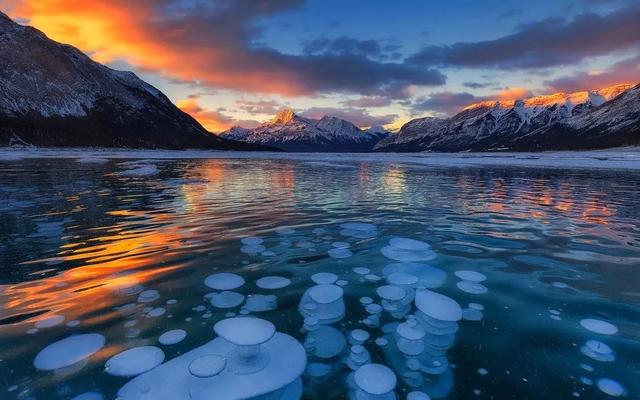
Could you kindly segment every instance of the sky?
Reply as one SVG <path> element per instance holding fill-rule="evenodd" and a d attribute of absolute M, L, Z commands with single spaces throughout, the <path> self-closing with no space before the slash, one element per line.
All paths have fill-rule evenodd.
<path fill-rule="evenodd" d="M 541 0 L 533 2 L 484 0 L 427 1 L 347 0 L 108 0 L 0 0 L 0 9 L 20 23 L 35 26 L 54 40 L 78 47 L 95 60 L 116 69 L 131 70 L 161 90 L 182 109 L 192 115 L 213 133 L 235 126 L 252 127 L 267 120 L 286 105 L 302 116 L 317 118 L 327 115 L 345 118 L 362 127 L 381 125 L 393 130 L 414 117 L 453 115 L 467 104 L 487 99 L 507 100 L 562 91 L 571 92 L 640 81 L 640 3 L 636 0 Z"/>

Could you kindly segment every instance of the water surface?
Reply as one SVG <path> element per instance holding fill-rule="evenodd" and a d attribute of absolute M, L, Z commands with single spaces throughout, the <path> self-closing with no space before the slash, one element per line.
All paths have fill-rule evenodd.
<path fill-rule="evenodd" d="M 367 280 L 352 269 L 366 266 L 372 275 L 382 276 L 384 267 L 394 262 L 380 252 L 394 236 L 426 241 L 438 257 L 425 263 L 446 271 L 447 279 L 436 291 L 455 299 L 464 309 L 472 302 L 484 306 L 481 321 L 462 320 L 446 358 L 450 368 L 437 376 L 425 375 L 426 383 L 420 387 L 434 398 L 464 399 L 603 399 L 611 397 L 598 388 L 598 380 L 606 377 L 622 384 L 628 398 L 640 397 L 640 177 L 636 172 L 483 167 L 437 168 L 391 162 L 306 162 L 302 160 L 199 159 L 195 160 L 111 160 L 97 164 L 68 159 L 29 159 L 0 162 L 0 399 L 67 399 L 92 390 L 111 400 L 128 379 L 107 375 L 103 366 L 110 357 L 126 349 L 146 345 L 160 346 L 169 360 L 214 338 L 213 324 L 239 308 L 221 310 L 210 305 L 205 278 L 218 271 L 240 274 L 247 283 L 237 291 L 243 294 L 276 294 L 278 309 L 251 314 L 274 322 L 277 329 L 304 343 L 306 334 L 298 304 L 303 293 L 314 284 L 309 277 L 318 272 L 333 272 L 348 283 L 344 288 L 347 313 L 332 326 L 345 333 L 359 327 L 372 334 L 365 345 L 373 361 L 391 366 L 399 377 L 397 392 L 400 399 L 413 389 L 401 378 L 405 370 L 394 361 L 394 352 L 373 342 L 401 320 L 384 313 L 379 328 L 361 323 L 367 314 L 358 299 L 366 295 L 379 302 L 375 289 L 385 283 Z M 35 369 L 34 357 L 48 344 L 78 333 L 101 333 L 106 339 L 105 347 L 75 368 L 49 372 Z M 347 398 L 349 368 L 341 362 L 349 348 L 331 360 L 317 360 L 332 366 L 332 372 L 324 377 L 303 376 L 305 399 Z M 485 275 L 486 294 L 471 294 L 459 289 L 455 270 L 475 270 Z M 609 345 L 615 355 L 612 361 L 596 361 L 580 350 L 591 338 Z M 340 223 L 363 222 L 376 225 L 376 235 L 362 239 L 341 235 Z M 293 283 L 277 291 L 256 288 L 255 280 L 268 275 L 285 276 Z M 618 327 L 618 333 L 606 336 L 588 330 L 579 323 L 586 318 L 606 321 Z M 261 237 L 270 255 L 242 253 L 243 237 Z M 158 336 L 173 328 L 187 331 L 186 340 L 171 346 L 158 345 Z M 353 256 L 335 259 L 328 254 L 336 242 L 347 242 Z M 150 304 L 137 302 L 138 291 L 157 290 L 161 297 Z M 164 308 L 162 316 L 148 315 L 154 308 Z M 121 172 L 141 168 L 139 177 Z M 35 328 L 44 319 L 55 326 Z M 282 235 L 282 228 L 294 230 Z"/>

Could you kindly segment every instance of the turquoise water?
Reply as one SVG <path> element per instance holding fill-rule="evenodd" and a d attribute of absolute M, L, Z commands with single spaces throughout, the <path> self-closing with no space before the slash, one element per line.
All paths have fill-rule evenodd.
<path fill-rule="evenodd" d="M 130 379 L 105 373 L 105 362 L 125 349 L 141 346 L 158 346 L 168 361 L 213 340 L 213 324 L 242 310 L 243 305 L 228 309 L 215 308 L 206 295 L 215 291 L 203 283 L 213 273 L 232 272 L 244 278 L 245 285 L 233 290 L 243 295 L 258 294 L 276 296 L 277 309 L 249 313 L 272 322 L 277 330 L 308 346 L 307 363 L 316 367 L 302 375 L 303 399 L 349 398 L 349 346 L 330 358 L 319 357 L 309 345 L 303 316 L 298 306 L 304 292 L 314 285 L 311 276 L 321 271 L 337 274 L 344 292 L 345 314 L 331 325 L 342 336 L 359 327 L 371 335 L 364 345 L 373 362 L 388 365 L 398 377 L 397 396 L 402 399 L 414 389 L 438 399 L 607 399 L 617 394 L 634 400 L 640 396 L 640 178 L 635 172 L 509 168 L 430 168 L 392 163 L 326 163 L 280 160 L 111 160 L 100 163 L 37 159 L 0 162 L 0 399 L 68 399 L 92 391 L 96 398 L 112 399 Z M 376 289 L 384 284 L 385 266 L 399 262 L 381 253 L 391 239 L 401 237 L 427 242 L 435 258 L 417 262 L 445 271 L 444 284 L 431 289 L 452 299 L 466 310 L 455 334 L 441 355 L 438 373 L 420 372 L 407 378 L 406 358 L 396 347 L 393 332 L 397 324 L 418 311 L 414 303 L 398 318 L 384 311 L 377 327 L 362 322 L 369 316 L 359 299 L 367 297 L 380 304 Z M 46 346 L 75 334 L 102 334 L 105 346 L 71 366 L 50 370 L 36 369 L 33 361 Z M 475 294 L 462 290 L 456 270 L 481 272 L 486 293 Z M 345 236 L 341 224 L 352 222 L 372 224 L 376 231 L 363 237 Z M 256 287 L 258 278 L 275 275 L 290 279 L 290 285 L 276 290 Z M 186 338 L 175 345 L 158 344 L 159 335 L 174 328 L 186 331 Z M 260 237 L 265 250 L 248 254 L 242 251 L 241 238 Z M 589 339 L 611 347 L 596 359 L 582 351 Z M 607 322 L 617 328 L 612 335 L 585 329 L 590 319 Z M 156 290 L 160 297 L 149 302 L 137 301 L 141 291 Z M 330 257 L 329 250 L 349 247 L 345 258 Z M 483 305 L 480 313 L 468 311 L 470 302 Z M 317 377 L 317 363 L 329 368 L 326 374 Z M 389 340 L 385 346 L 375 342 L 381 336 Z M 368 277 L 353 268 L 368 268 Z"/>

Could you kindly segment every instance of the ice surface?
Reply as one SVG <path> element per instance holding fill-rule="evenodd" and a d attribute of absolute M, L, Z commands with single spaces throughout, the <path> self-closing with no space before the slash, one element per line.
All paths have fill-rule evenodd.
<path fill-rule="evenodd" d="M 260 288 L 265 289 L 271 289 L 269 290 L 280 289 L 289 286 L 291 282 L 291 280 L 287 278 L 279 276 L 269 276 L 258 279 L 255 284 Z"/>
<path fill-rule="evenodd" d="M 273 310 L 277 308 L 277 296 L 273 295 L 251 294 L 247 296 L 245 304 L 243 306 L 243 310 L 246 310 L 250 312 L 261 312 Z"/>
<path fill-rule="evenodd" d="M 608 378 L 602 378 L 597 380 L 597 387 L 603 392 L 611 396 L 616 397 L 620 397 L 626 395 L 626 390 L 623 385 L 616 381 Z"/>
<path fill-rule="evenodd" d="M 381 364 L 368 364 L 361 367 L 355 372 L 354 379 L 356 384 L 359 388 L 367 393 L 374 395 L 381 395 L 393 391 L 397 382 L 396 376 L 391 369 Z"/>
<path fill-rule="evenodd" d="M 108 360 L 105 365 L 105 371 L 109 374 L 114 376 L 129 377 L 138 375 L 148 371 L 158 366 L 163 362 L 165 357 L 164 353 L 160 348 L 153 346 L 142 346 L 129 349 L 115 355 Z"/>
<path fill-rule="evenodd" d="M 223 291 L 219 293 L 213 293 L 208 296 L 211 304 L 217 308 L 231 308 L 239 306 L 245 299 L 244 295 L 236 292 L 230 291 Z"/>
<path fill-rule="evenodd" d="M 415 304 L 419 310 L 428 316 L 437 320 L 451 322 L 459 321 L 462 317 L 462 311 L 460 305 L 454 300 L 444 295 L 425 289 L 425 290 L 416 290 Z"/>
<path fill-rule="evenodd" d="M 103 400 L 103 398 L 102 394 L 98 392 L 93 391 L 91 392 L 86 392 L 76 396 L 71 399 L 72 400 Z"/>
<path fill-rule="evenodd" d="M 34 360 L 34 368 L 41 370 L 53 370 L 69 366 L 84 360 L 102 348 L 105 343 L 105 338 L 102 334 L 93 333 L 87 334 L 73 335 L 49 345 L 39 352 Z"/>
<path fill-rule="evenodd" d="M 175 329 L 166 332 L 159 336 L 158 340 L 160 344 L 167 345 L 171 345 L 176 344 L 180 342 L 186 338 L 187 334 L 186 330 L 179 329 Z"/>
<path fill-rule="evenodd" d="M 217 273 L 209 276 L 205 279 L 205 285 L 216 290 L 232 290 L 240 287 L 244 285 L 245 281 L 242 277 L 236 274 L 230 273 Z"/>
<path fill-rule="evenodd" d="M 580 321 L 582 327 L 588 330 L 599 334 L 608 335 L 613 335 L 618 332 L 618 328 L 612 324 L 608 322 L 600 320 L 594 319 L 584 319 Z"/>
<path fill-rule="evenodd" d="M 228 318 L 218 322 L 214 326 L 214 330 L 216 334 L 233 344 L 244 346 L 251 346 L 261 344 L 272 338 L 275 333 L 275 326 L 270 322 L 264 319 L 245 317 Z"/>
<path fill-rule="evenodd" d="M 266 247 L 262 245 L 258 244 L 252 244 L 250 245 L 245 245 L 240 248 L 240 251 L 243 253 L 253 255 L 264 252 L 266 249 Z"/>
<path fill-rule="evenodd" d="M 482 282 L 486 280 L 486 276 L 483 274 L 475 271 L 467 270 L 458 270 L 460 271 L 455 271 L 455 275 L 462 280 L 466 281 L 475 282 Z"/>

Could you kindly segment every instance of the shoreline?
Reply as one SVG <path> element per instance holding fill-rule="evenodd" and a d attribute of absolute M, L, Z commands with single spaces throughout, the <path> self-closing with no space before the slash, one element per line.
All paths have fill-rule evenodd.
<path fill-rule="evenodd" d="M 507 167 L 586 169 L 609 169 L 640 170 L 640 146 L 610 149 L 577 151 L 516 152 L 448 153 L 307 153 L 259 152 L 208 150 L 153 150 L 98 148 L 0 148 L 0 162 L 15 161 L 22 159 L 49 158 L 62 158 L 85 159 L 97 158 L 118 159 L 239 159 L 287 160 L 306 161 L 319 161 L 327 163 L 364 162 L 406 164 L 434 167 Z"/>

